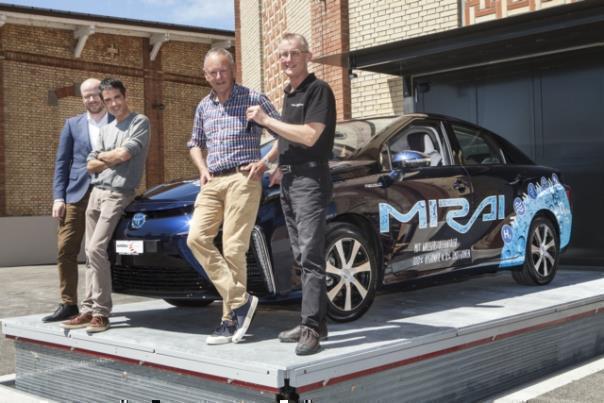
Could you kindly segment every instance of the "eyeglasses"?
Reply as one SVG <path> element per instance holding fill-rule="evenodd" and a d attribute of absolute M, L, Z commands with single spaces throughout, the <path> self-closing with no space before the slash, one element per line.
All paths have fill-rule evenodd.
<path fill-rule="evenodd" d="M 222 76 L 224 76 L 229 73 L 229 70 L 227 69 L 219 69 L 217 70 L 205 71 L 203 72 L 213 78 L 216 78 L 219 74 Z"/>
<path fill-rule="evenodd" d="M 279 55 L 280 59 L 287 59 L 288 57 L 293 59 L 294 58 L 298 57 L 303 53 L 308 53 L 305 51 L 303 51 L 295 49 L 294 50 L 286 51 L 279 52 Z"/>

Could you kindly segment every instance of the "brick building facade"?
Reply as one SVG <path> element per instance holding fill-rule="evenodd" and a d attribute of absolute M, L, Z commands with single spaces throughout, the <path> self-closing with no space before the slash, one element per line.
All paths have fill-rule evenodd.
<path fill-rule="evenodd" d="M 240 80 L 244 84 L 265 92 L 278 105 L 280 101 L 284 79 L 279 67 L 275 44 L 283 32 L 297 32 L 307 36 L 315 59 L 345 52 L 455 29 L 464 26 L 574 2 L 577 0 L 235 0 L 237 43 L 241 44 L 242 53 L 239 59 Z M 330 83 L 336 94 L 339 119 L 403 113 L 403 83 L 401 77 L 354 70 L 354 78 L 350 81 L 348 72 L 341 68 L 313 63 L 311 70 Z"/>
<path fill-rule="evenodd" d="M 4 5 L 0 5 L 3 24 L 0 30 L 0 216 L 49 215 L 52 203 L 52 184 L 55 154 L 65 118 L 84 112 L 79 93 L 79 84 L 88 77 L 117 77 L 126 84 L 131 109 L 147 115 L 151 119 L 152 137 L 146 172 L 141 189 L 177 178 L 193 176 L 195 172 L 189 159 L 186 143 L 190 136 L 195 106 L 210 90 L 202 76 L 202 58 L 211 46 L 232 46 L 233 32 L 62 12 Z"/>

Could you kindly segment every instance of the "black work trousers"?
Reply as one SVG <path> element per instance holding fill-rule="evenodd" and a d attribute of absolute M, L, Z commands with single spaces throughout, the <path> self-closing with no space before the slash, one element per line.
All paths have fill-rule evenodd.
<path fill-rule="evenodd" d="M 332 183 L 327 165 L 290 172 L 283 175 L 281 186 L 281 202 L 295 262 L 302 269 L 302 293 L 301 324 L 318 330 L 319 323 L 325 320 L 327 305 L 325 274 L 325 243 L 326 209 L 332 198 Z"/>

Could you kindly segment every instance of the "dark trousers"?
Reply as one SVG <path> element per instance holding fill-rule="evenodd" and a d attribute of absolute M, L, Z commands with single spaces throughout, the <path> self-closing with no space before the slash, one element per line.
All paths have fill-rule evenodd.
<path fill-rule="evenodd" d="M 301 323 L 314 329 L 318 329 L 319 323 L 325 320 L 327 305 L 325 277 L 325 256 L 324 252 L 325 244 L 326 210 L 332 195 L 332 185 L 329 170 L 325 167 L 308 168 L 302 172 L 296 172 L 284 174 L 281 184 L 281 203 L 285 218 L 295 262 L 302 269 L 302 292 Z"/>
<path fill-rule="evenodd" d="M 77 295 L 78 281 L 78 264 L 77 259 L 85 232 L 85 215 L 90 191 L 81 200 L 76 203 L 70 203 L 65 205 L 65 215 L 59 222 L 57 235 L 58 243 L 57 265 L 59 274 L 61 300 L 63 304 L 73 305 L 77 305 L 78 301 Z"/>

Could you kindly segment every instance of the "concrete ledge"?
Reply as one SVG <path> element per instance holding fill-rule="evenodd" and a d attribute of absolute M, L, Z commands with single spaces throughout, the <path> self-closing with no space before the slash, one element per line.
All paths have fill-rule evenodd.
<path fill-rule="evenodd" d="M 57 221 L 50 216 L 33 216 L 29 217 L 0 217 L 0 267 L 4 267 L 45 264 L 52 264 L 56 263 L 57 250 Z M 79 257 L 79 261 L 84 261 L 84 255 L 81 249 Z"/>

